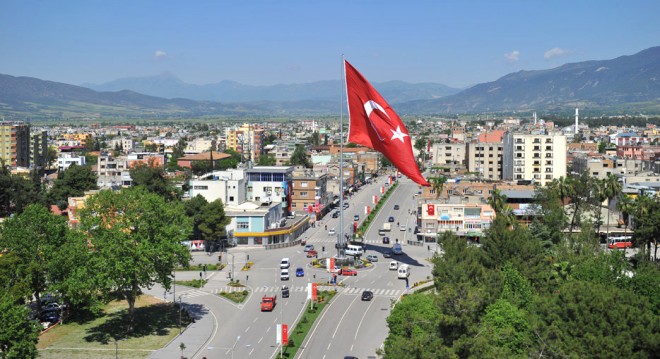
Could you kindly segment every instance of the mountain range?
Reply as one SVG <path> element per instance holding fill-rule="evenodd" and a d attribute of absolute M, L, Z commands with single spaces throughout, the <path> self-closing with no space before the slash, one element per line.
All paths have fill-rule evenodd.
<path fill-rule="evenodd" d="M 337 97 L 341 84 L 337 81 L 322 81 L 310 83 L 267 86 L 250 86 L 228 81 L 205 85 L 193 85 L 185 83 L 172 74 L 166 73 L 159 76 L 118 80 L 100 85 L 86 85 L 95 89 L 26 77 L 17 77 L 0 74 L 0 115 L 17 119 L 28 117 L 60 119 L 74 117 L 149 117 L 154 118 L 217 116 L 267 116 L 338 115 Z M 373 84 L 401 115 L 527 111 L 559 112 L 576 107 L 593 111 L 615 111 L 630 110 L 660 113 L 660 47 L 653 47 L 632 55 L 606 60 L 571 63 L 547 70 L 521 71 L 504 76 L 495 81 L 476 85 L 462 91 L 439 84 L 428 83 L 416 84 L 395 81 Z"/>

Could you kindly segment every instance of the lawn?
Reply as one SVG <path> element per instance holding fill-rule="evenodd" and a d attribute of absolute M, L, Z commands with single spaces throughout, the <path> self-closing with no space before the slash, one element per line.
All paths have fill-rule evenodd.
<path fill-rule="evenodd" d="M 63 325 L 56 326 L 41 336 L 37 346 L 40 351 L 40 357 L 50 359 L 115 358 L 115 343 L 114 338 L 122 339 L 117 344 L 121 358 L 145 358 L 171 341 L 179 332 L 179 310 L 170 303 L 165 303 L 154 297 L 144 295 L 139 297 L 136 303 L 134 330 L 130 335 L 126 331 L 128 322 L 126 317 L 128 310 L 127 301 L 114 301 L 105 306 L 102 313 L 95 317 L 91 316 L 72 318 Z M 185 313 L 182 317 L 182 326 L 189 325 L 190 319 Z"/>
<path fill-rule="evenodd" d="M 318 295 L 324 297 L 323 302 L 314 304 L 314 309 L 310 311 L 309 305 L 297 324 L 293 328 L 289 330 L 289 343 L 283 350 L 283 356 L 286 358 L 294 358 L 300 346 L 303 342 L 318 316 L 320 315 L 324 308 L 334 296 L 337 292 L 333 291 L 321 291 Z"/>
<path fill-rule="evenodd" d="M 226 292 L 223 291 L 217 294 L 239 304 L 243 302 L 247 297 L 249 295 L 249 291 L 247 290 L 242 290 L 244 291 Z"/>

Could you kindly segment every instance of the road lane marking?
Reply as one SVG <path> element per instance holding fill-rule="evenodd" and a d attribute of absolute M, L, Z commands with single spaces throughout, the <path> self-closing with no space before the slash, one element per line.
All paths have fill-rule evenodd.
<path fill-rule="evenodd" d="M 271 327 L 272 326 L 268 326 L 266 333 L 268 333 L 270 331 Z"/>
<path fill-rule="evenodd" d="M 261 337 L 258 342 L 258 344 L 262 342 L 261 341 L 263 340 L 263 337 Z"/>
<path fill-rule="evenodd" d="M 249 355 L 251 355 L 255 349 L 254 346 L 249 353 Z"/>
<path fill-rule="evenodd" d="M 332 338 L 335 338 L 336 334 L 338 330 L 341 326 L 341 322 L 342 322 L 345 316 L 348 312 L 350 308 L 357 299 L 357 296 L 356 296 L 351 303 L 345 309 L 345 311 L 340 320 L 333 334 Z"/>
<path fill-rule="evenodd" d="M 253 322 L 254 324 L 258 319 L 258 317 L 256 317 Z"/>
<path fill-rule="evenodd" d="M 366 310 L 365 310 L 363 315 L 360 321 L 358 326 L 354 337 L 354 341 L 358 339 L 357 338 L 361 325 L 364 320 L 366 315 L 371 307 L 375 301 L 376 300 L 372 300 Z M 353 344 L 351 347 L 351 353 L 353 349 Z"/>
<path fill-rule="evenodd" d="M 245 331 L 245 333 L 247 333 L 251 327 L 249 326 L 248 326 Z"/>

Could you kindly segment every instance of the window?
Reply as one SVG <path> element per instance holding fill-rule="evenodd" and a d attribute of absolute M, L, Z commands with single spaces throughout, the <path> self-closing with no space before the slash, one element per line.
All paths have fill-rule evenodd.
<path fill-rule="evenodd" d="M 308 183 L 309 182 L 300 182 L 300 186 L 303 188 L 307 188 L 309 186 Z"/>
<path fill-rule="evenodd" d="M 301 192 L 299 193 L 301 197 L 306 197 L 308 196 L 308 192 Z"/>
<path fill-rule="evenodd" d="M 234 200 L 234 196 L 230 196 L 229 199 L 230 202 L 233 202 Z"/>
<path fill-rule="evenodd" d="M 248 230 L 249 228 L 249 223 L 247 222 L 241 222 L 237 223 L 237 229 L 242 230 Z"/>
<path fill-rule="evenodd" d="M 208 190 L 208 186 L 203 186 L 199 185 L 201 186 L 194 186 L 193 189 L 198 190 Z"/>

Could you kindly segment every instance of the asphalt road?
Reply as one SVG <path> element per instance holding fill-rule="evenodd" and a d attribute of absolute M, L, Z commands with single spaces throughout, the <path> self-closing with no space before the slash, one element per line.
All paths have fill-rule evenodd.
<path fill-rule="evenodd" d="M 206 327 L 205 334 L 195 338 L 200 349 L 194 354 L 187 354 L 191 358 L 275 358 L 280 351 L 276 341 L 276 325 L 283 322 L 291 328 L 305 309 L 307 284 L 311 281 L 324 282 L 331 276 L 326 270 L 313 268 L 301 245 L 267 251 L 262 248 L 233 248 L 223 255 L 222 261 L 230 265 L 221 271 L 205 273 L 209 282 L 201 289 L 177 286 L 176 299 L 182 296 L 185 303 L 198 312 L 198 325 Z M 376 254 L 380 259 L 373 268 L 360 269 L 355 277 L 338 277 L 345 287 L 338 287 L 338 293 L 313 327 L 306 342 L 298 353 L 298 358 L 340 358 L 350 354 L 362 358 L 375 357 L 376 349 L 381 347 L 388 333 L 385 319 L 390 313 L 391 303 L 406 291 L 405 281 L 397 278 L 396 272 L 388 269 L 389 261 L 394 260 L 411 265 L 410 285 L 429 276 L 431 272 L 427 247 L 405 245 L 405 238 L 411 234 L 393 227 L 398 222 L 414 229 L 414 218 L 407 210 L 415 210 L 416 202 L 412 200 L 418 186 L 402 176 L 399 186 L 381 210 L 365 237 L 367 244 L 366 254 Z M 351 233 L 354 215 L 358 213 L 361 222 L 365 217 L 365 206 L 373 206 L 373 195 L 383 196 L 380 191 L 387 179 L 382 175 L 374 183 L 366 185 L 348 199 L 350 206 L 343 212 L 345 233 Z M 340 219 L 328 215 L 314 227 L 308 228 L 303 237 L 319 251 L 319 258 L 335 255 L 337 235 L 332 236 L 325 230 L 333 228 L 339 233 Z M 238 305 L 217 295 L 220 291 L 243 290 L 227 287 L 233 260 L 233 277 L 249 288 L 251 293 L 243 304 Z M 382 237 L 378 235 L 378 230 L 390 215 L 395 218 L 390 236 L 392 242 L 388 245 L 382 244 Z M 260 312 L 260 302 L 263 295 L 277 295 L 277 304 L 272 312 Z M 280 281 L 279 262 L 284 257 L 291 258 L 290 281 Z M 404 254 L 388 259 L 382 257 L 382 253 L 393 245 L 397 237 L 403 248 Z M 193 263 L 217 263 L 217 255 L 209 256 L 198 252 L 193 254 Z M 199 278 L 199 272 L 178 272 L 177 279 Z M 360 301 L 363 290 L 374 291 L 373 301 Z M 289 298 L 282 298 L 280 289 L 283 284 L 289 286 L 291 293 Z M 255 263 L 249 271 L 240 270 L 249 259 Z M 304 277 L 295 277 L 296 267 L 304 267 Z M 163 290 L 155 287 L 150 294 L 162 296 Z M 399 204 L 400 210 L 393 210 L 394 204 Z M 170 292 L 167 299 L 171 300 L 174 293 Z M 325 253 L 320 252 L 325 246 Z"/>

